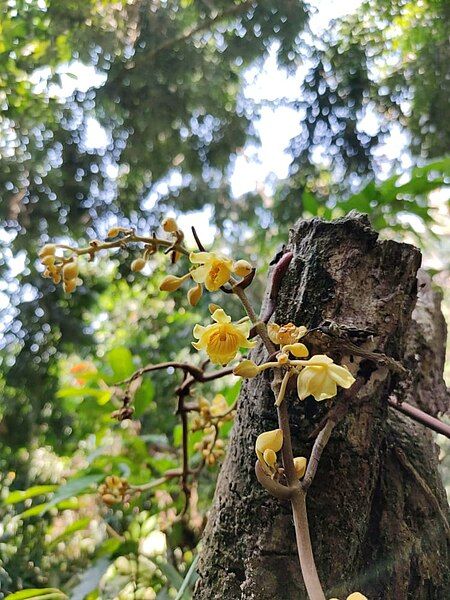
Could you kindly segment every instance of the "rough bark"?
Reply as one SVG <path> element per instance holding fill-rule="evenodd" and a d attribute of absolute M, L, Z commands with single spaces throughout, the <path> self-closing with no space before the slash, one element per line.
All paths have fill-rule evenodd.
<path fill-rule="evenodd" d="M 366 349 L 380 351 L 404 363 L 412 371 L 404 381 L 386 369 L 355 356 L 337 354 L 316 339 L 313 353 L 326 351 L 368 380 L 346 417 L 338 424 L 324 453 L 307 499 L 313 545 L 320 577 L 328 597 L 344 598 L 353 591 L 360 590 L 371 600 L 444 600 L 449 589 L 447 502 L 437 468 L 437 452 L 430 432 L 387 406 L 387 398 L 393 394 L 435 414 L 448 408 L 448 398 L 442 378 L 444 330 L 439 304 L 426 279 L 420 281 L 419 300 L 416 306 L 417 274 L 421 253 L 411 245 L 379 240 L 365 216 L 354 214 L 329 224 L 318 219 L 298 222 L 290 233 L 288 248 L 295 254 L 279 291 L 274 321 L 315 327 L 327 319 L 361 332 L 351 339 Z M 195 600 L 237 599 L 279 600 L 307 598 L 298 564 L 290 504 L 271 498 L 254 477 L 254 442 L 259 433 L 277 426 L 268 372 L 243 385 L 230 446 L 219 479 L 214 502 L 204 536 Z M 332 404 L 300 402 L 292 389 L 287 394 L 295 455 L 309 456 L 312 444 L 308 437 Z M 253 351 L 253 359 L 260 363 L 267 355 L 261 345 Z"/>

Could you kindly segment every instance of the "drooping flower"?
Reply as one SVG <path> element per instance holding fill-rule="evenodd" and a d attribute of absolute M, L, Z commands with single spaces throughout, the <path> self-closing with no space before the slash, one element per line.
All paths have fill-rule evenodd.
<path fill-rule="evenodd" d="M 303 326 L 296 327 L 293 323 L 288 323 L 281 326 L 275 323 L 269 323 L 267 327 L 269 336 L 273 343 L 281 345 L 294 344 L 307 333 L 307 328 Z"/>
<path fill-rule="evenodd" d="M 265 432 L 264 432 L 258 436 L 255 446 L 255 450 L 258 458 L 261 464 L 266 471 L 270 471 L 274 469 L 276 461 L 276 453 L 281 450 L 283 443 L 283 434 L 281 429 L 277 429 Z"/>
<path fill-rule="evenodd" d="M 295 457 L 293 460 L 295 470 L 298 478 L 301 479 L 304 475 L 306 471 L 307 463 L 307 459 L 304 457 Z"/>
<path fill-rule="evenodd" d="M 259 374 L 260 369 L 252 360 L 246 359 L 239 363 L 233 370 L 233 373 L 238 376 L 245 378 L 252 378 Z"/>
<path fill-rule="evenodd" d="M 234 358 L 240 348 L 251 348 L 255 346 L 256 342 L 252 342 L 248 340 L 251 327 L 250 321 L 246 319 L 238 323 L 232 323 L 230 318 L 223 310 L 219 308 L 212 315 L 212 319 L 216 322 L 206 327 L 199 325 L 194 326 L 193 334 L 198 340 L 198 342 L 193 342 L 193 346 L 198 350 L 204 349 L 213 363 L 220 364 L 226 364 Z"/>
<path fill-rule="evenodd" d="M 333 360 L 325 355 L 316 355 L 307 361 L 303 362 L 304 367 L 298 376 L 297 381 L 297 390 L 300 401 L 312 394 L 317 401 L 321 401 L 333 397 L 337 394 L 337 385 L 347 389 L 354 383 L 355 379 L 347 368 L 334 364 Z"/>
<path fill-rule="evenodd" d="M 208 291 L 217 291 L 223 285 L 229 281 L 232 273 L 233 261 L 226 257 L 212 252 L 198 252 L 190 254 L 189 258 L 192 263 L 201 265 L 191 271 L 191 275 L 193 280 L 198 283 L 203 283 Z"/>

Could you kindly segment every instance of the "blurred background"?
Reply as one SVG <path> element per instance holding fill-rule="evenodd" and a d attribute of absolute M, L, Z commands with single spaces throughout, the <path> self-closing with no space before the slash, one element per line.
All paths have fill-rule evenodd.
<path fill-rule="evenodd" d="M 60 588 L 73 599 L 191 598 L 197 548 L 221 458 L 202 472 L 191 496 L 189 517 L 177 519 L 184 502 L 177 481 L 170 481 L 112 509 L 103 503 L 95 488 L 110 474 L 121 476 L 134 484 L 152 481 L 179 464 L 181 436 L 173 394 L 180 376 L 167 371 L 146 378 L 135 398 L 135 420 L 118 423 L 109 415 L 120 404 L 109 386 L 148 362 L 191 359 L 188 345 L 193 325 L 205 318 L 209 296 L 188 311 L 182 292 L 170 296 L 157 290 L 168 266 L 165 257 L 154 256 L 142 274 L 130 273 L 133 251 L 110 254 L 82 267 L 83 284 L 71 297 L 42 276 L 36 253 L 48 241 L 83 243 L 104 236 L 113 225 L 131 226 L 144 234 L 157 230 L 162 217 L 176 215 L 192 247 L 189 228 L 194 223 L 204 243 L 219 249 L 225 244 L 235 256 L 250 259 L 260 270 L 251 292 L 256 306 L 261 301 L 267 265 L 297 218 L 319 216 L 329 220 L 355 209 L 368 213 L 379 235 L 421 246 L 424 264 L 444 293 L 444 312 L 449 316 L 450 242 L 450 118 L 448 102 L 450 95 L 450 4 L 445 0 L 298 1 L 290 0 L 2 0 L 0 11 L 0 434 L 0 599 L 22 588 Z M 235 378 L 197 391 L 210 399 L 220 391 L 230 406 L 240 390 Z M 201 461 L 194 444 L 200 440 L 200 431 L 190 439 L 193 463 Z M 226 440 L 232 422 L 222 425 L 220 438 Z M 450 485 L 450 468 L 443 463 L 445 482 Z M 445 443 L 438 439 L 444 459 Z"/>

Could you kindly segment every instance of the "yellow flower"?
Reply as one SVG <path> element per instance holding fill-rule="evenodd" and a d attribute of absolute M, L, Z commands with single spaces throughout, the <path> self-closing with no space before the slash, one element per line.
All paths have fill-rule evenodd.
<path fill-rule="evenodd" d="M 138 258 L 134 260 L 133 260 L 131 264 L 131 271 L 136 272 L 143 270 L 146 265 L 146 261 L 142 258 Z"/>
<path fill-rule="evenodd" d="M 190 261 L 194 264 L 199 264 L 201 265 L 191 271 L 191 275 L 194 281 L 198 283 L 204 283 L 207 290 L 212 291 L 216 291 L 223 285 L 229 281 L 232 272 L 233 262 L 228 258 L 212 252 L 199 252 L 197 253 L 191 253 L 189 257 Z"/>
<path fill-rule="evenodd" d="M 347 389 L 351 387 L 355 380 L 347 368 L 334 364 L 332 359 L 325 355 L 317 355 L 306 361 L 303 362 L 304 366 L 297 379 L 297 390 L 300 401 L 312 394 L 317 401 L 324 400 L 333 397 L 337 394 L 337 385 Z"/>
<path fill-rule="evenodd" d="M 239 363 L 233 370 L 233 374 L 245 378 L 252 378 L 259 374 L 260 369 L 252 360 L 246 359 Z"/>
<path fill-rule="evenodd" d="M 276 460 L 276 453 L 281 450 L 283 443 L 283 434 L 281 429 L 276 429 L 270 431 L 264 432 L 258 436 L 255 446 L 255 450 L 258 458 L 262 466 L 270 469 L 274 468 Z"/>
<path fill-rule="evenodd" d="M 232 269 L 234 273 L 240 277 L 245 277 L 251 273 L 253 269 L 252 265 L 247 261 L 242 259 L 235 262 L 234 261 L 233 267 Z"/>
<path fill-rule="evenodd" d="M 161 223 L 162 227 L 165 232 L 174 233 L 178 230 L 178 226 L 176 221 L 175 219 L 170 217 L 166 217 Z"/>
<path fill-rule="evenodd" d="M 307 357 L 309 353 L 308 349 L 304 344 L 300 343 L 295 343 L 293 344 L 289 344 L 284 346 L 283 345 L 282 352 L 286 353 L 289 352 L 298 358 L 302 358 Z"/>
<path fill-rule="evenodd" d="M 368 600 L 368 598 L 359 592 L 354 592 L 347 597 L 347 600 Z"/>
<path fill-rule="evenodd" d="M 248 339 L 251 327 L 251 322 L 247 319 L 239 323 L 232 323 L 230 318 L 223 310 L 219 308 L 212 315 L 212 319 L 216 322 L 206 327 L 199 325 L 194 326 L 193 334 L 199 341 L 192 344 L 198 350 L 204 349 L 213 363 L 220 364 L 226 364 L 234 358 L 240 348 L 251 348 L 255 346 L 256 342 L 250 342 Z"/>
<path fill-rule="evenodd" d="M 294 344 L 302 337 L 306 334 L 307 328 L 303 326 L 297 327 L 292 323 L 288 323 L 281 326 L 275 323 L 269 323 L 267 327 L 269 336 L 272 342 L 276 344 L 284 345 L 289 344 Z"/>
<path fill-rule="evenodd" d="M 192 306 L 196 306 L 200 299 L 202 295 L 202 288 L 200 284 L 197 284 L 196 286 L 188 290 L 187 294 L 187 298 L 190 305 Z"/>
<path fill-rule="evenodd" d="M 296 457 L 293 459 L 294 465 L 294 467 L 298 478 L 301 479 L 304 475 L 306 471 L 307 463 L 307 459 L 304 457 Z"/>
<path fill-rule="evenodd" d="M 179 277 L 171 275 L 166 276 L 161 283 L 159 289 L 162 291 L 166 291 L 170 292 L 175 291 L 181 286 L 184 281 L 190 277 L 190 274 L 186 274 L 185 276 Z"/>

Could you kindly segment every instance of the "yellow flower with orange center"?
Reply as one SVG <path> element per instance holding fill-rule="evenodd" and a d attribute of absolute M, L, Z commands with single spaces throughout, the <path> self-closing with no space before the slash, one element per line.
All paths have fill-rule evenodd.
<path fill-rule="evenodd" d="M 223 285 L 228 282 L 231 276 L 233 268 L 233 261 L 226 257 L 212 252 L 199 252 L 190 254 L 189 258 L 192 263 L 201 265 L 191 271 L 192 278 L 195 282 L 204 284 L 207 290 L 212 291 L 216 291 Z"/>
<path fill-rule="evenodd" d="M 297 389 L 300 400 L 305 399 L 308 395 L 313 395 L 316 400 L 321 401 L 333 397 L 337 394 L 337 385 L 347 389 L 354 383 L 355 379 L 347 368 L 334 364 L 333 360 L 325 355 L 316 355 L 307 361 L 301 361 L 304 367 L 298 376 L 297 383 Z"/>
<path fill-rule="evenodd" d="M 252 326 L 248 318 L 238 323 L 232 323 L 231 318 L 221 308 L 217 308 L 212 315 L 212 319 L 216 322 L 206 327 L 199 325 L 194 326 L 193 335 L 199 340 L 192 345 L 198 350 L 204 349 L 213 363 L 225 365 L 231 361 L 236 355 L 240 348 L 252 348 L 257 343 L 247 340 Z"/>

